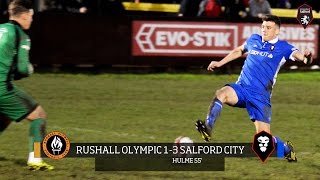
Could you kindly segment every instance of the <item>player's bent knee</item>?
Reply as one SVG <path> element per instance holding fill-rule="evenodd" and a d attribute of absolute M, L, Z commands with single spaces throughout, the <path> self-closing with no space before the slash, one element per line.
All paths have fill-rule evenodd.
<path fill-rule="evenodd" d="M 30 113 L 27 117 L 28 120 L 33 120 L 41 118 L 42 119 L 46 119 L 46 113 L 42 107 L 40 106 L 38 106 L 34 111 Z"/>
<path fill-rule="evenodd" d="M 227 86 L 224 87 L 216 91 L 216 94 L 215 94 L 218 99 L 224 103 L 228 102 L 228 99 L 230 99 L 230 95 L 233 93 L 231 93 L 233 89 L 231 87 Z"/>
<path fill-rule="evenodd" d="M 225 101 L 227 95 L 225 91 L 222 89 L 220 89 L 215 92 L 215 97 L 219 99 L 219 100 L 223 102 L 224 101 Z"/>

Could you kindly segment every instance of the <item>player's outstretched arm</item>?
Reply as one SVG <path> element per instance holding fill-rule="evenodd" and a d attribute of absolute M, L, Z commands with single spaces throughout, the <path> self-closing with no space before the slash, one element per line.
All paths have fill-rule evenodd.
<path fill-rule="evenodd" d="M 305 53 L 301 53 L 300 51 L 295 51 L 293 54 L 294 59 L 297 59 L 295 60 L 300 61 L 304 63 L 305 64 L 310 64 L 314 61 L 313 60 L 312 54 L 310 50 L 307 49 L 303 52 Z"/>
<path fill-rule="evenodd" d="M 213 70 L 222 66 L 227 63 L 236 59 L 242 56 L 244 51 L 244 45 L 242 45 L 234 49 L 225 57 L 220 61 L 212 61 L 208 66 L 207 70 L 209 71 L 213 71 Z"/>

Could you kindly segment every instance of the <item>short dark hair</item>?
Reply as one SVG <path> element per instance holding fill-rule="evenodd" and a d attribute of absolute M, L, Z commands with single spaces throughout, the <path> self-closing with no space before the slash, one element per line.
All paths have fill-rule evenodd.
<path fill-rule="evenodd" d="M 278 16 L 272 15 L 265 15 L 262 17 L 262 21 L 269 21 L 273 22 L 279 26 L 280 29 L 281 23 L 280 18 Z"/>
<path fill-rule="evenodd" d="M 11 17 L 12 16 L 17 16 L 23 13 L 28 12 L 31 10 L 29 9 L 33 9 L 32 2 L 29 0 L 11 0 L 8 7 L 8 11 Z"/>

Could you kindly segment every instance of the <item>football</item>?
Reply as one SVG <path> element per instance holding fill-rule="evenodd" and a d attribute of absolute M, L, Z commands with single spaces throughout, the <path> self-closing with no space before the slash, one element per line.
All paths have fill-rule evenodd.
<path fill-rule="evenodd" d="M 192 144 L 193 142 L 193 140 L 191 138 L 183 136 L 180 136 L 176 138 L 175 141 L 176 144 L 182 144 L 183 143 L 188 144 Z"/>
<path fill-rule="evenodd" d="M 177 153 L 176 154 L 175 153 L 176 157 L 180 157 L 185 158 L 193 156 L 187 152 L 187 149 L 191 147 L 192 145 L 193 147 L 193 140 L 191 138 L 183 136 L 180 136 L 175 139 L 175 144 L 178 149 Z"/>

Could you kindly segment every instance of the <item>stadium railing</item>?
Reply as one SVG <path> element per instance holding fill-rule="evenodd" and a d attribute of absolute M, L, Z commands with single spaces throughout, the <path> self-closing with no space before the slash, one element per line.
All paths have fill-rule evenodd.
<path fill-rule="evenodd" d="M 150 11 L 157 12 L 174 13 L 178 13 L 179 7 L 180 9 L 180 4 L 167 4 L 147 3 L 142 3 L 126 2 L 122 2 L 123 5 L 127 11 Z M 297 9 L 284 9 L 272 8 L 272 14 L 276 15 L 280 17 L 288 17 L 295 18 L 297 15 Z M 313 11 L 313 17 L 317 19 L 319 18 L 320 20 L 320 13 L 318 13 L 315 11 Z"/>

